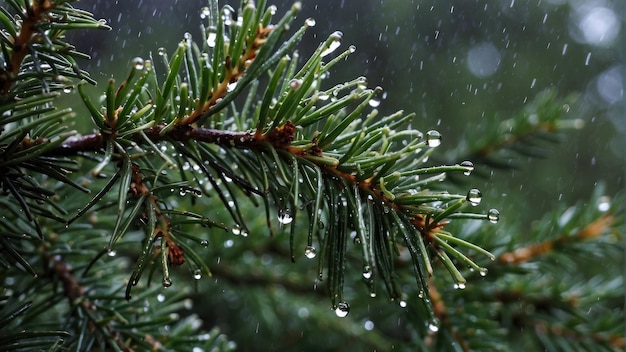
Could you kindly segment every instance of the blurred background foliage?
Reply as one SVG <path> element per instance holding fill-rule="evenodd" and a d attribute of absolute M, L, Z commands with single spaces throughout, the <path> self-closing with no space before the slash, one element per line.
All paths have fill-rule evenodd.
<path fill-rule="evenodd" d="M 559 96 L 576 95 L 571 118 L 583 119 L 585 127 L 568 133 L 558 143 L 550 145 L 545 159 L 519 156 L 507 160 L 517 168 L 504 170 L 489 167 L 462 181 L 464 189 L 475 186 L 483 192 L 483 201 L 478 210 L 485 212 L 492 207 L 500 209 L 501 221 L 496 225 L 482 223 L 458 229 L 477 244 L 490 243 L 511 250 L 518 243 L 541 241 L 537 236 L 558 229 L 558 218 L 541 218 L 547 214 L 561 214 L 572 204 L 591 205 L 600 195 L 593 196 L 598 184 L 603 183 L 602 195 L 614 196 L 624 188 L 624 160 L 626 156 L 626 121 L 623 98 L 624 74 L 624 1 L 594 0 L 398 1 L 304 1 L 299 21 L 315 17 L 316 27 L 310 28 L 299 50 L 304 58 L 335 29 L 343 32 L 343 45 L 356 44 L 357 52 L 331 72 L 333 81 L 342 82 L 364 74 L 371 86 L 379 85 L 386 90 L 379 108 L 385 114 L 401 109 L 417 113 L 413 126 L 422 130 L 436 129 L 442 133 L 444 143 L 433 157 L 433 164 L 462 162 L 488 125 L 511 118 L 541 91 L 552 88 Z M 270 238 L 262 216 L 255 220 L 258 209 L 249 210 L 251 234 L 245 239 L 217 230 L 210 231 L 206 257 L 215 277 L 195 281 L 187 268 L 178 269 L 176 288 L 185 285 L 179 277 L 188 277 L 195 287 L 193 313 L 200 315 L 207 331 L 216 325 L 243 350 L 305 349 L 382 350 L 413 348 L 424 332 L 416 328 L 422 314 L 410 296 L 414 288 L 404 288 L 408 295 L 406 308 L 389 302 L 383 293 L 371 299 L 359 273 L 359 262 L 349 262 L 345 296 L 353 308 L 346 319 L 337 319 L 331 309 L 324 289 L 316 289 L 317 263 L 302 256 L 293 263 L 289 260 L 288 236 L 277 227 Z M 72 39 L 80 50 L 93 54 L 93 61 L 82 64 L 103 87 L 110 76 L 124 77 L 133 58 L 154 56 L 159 46 L 173 50 L 186 31 L 199 38 L 199 9 L 207 4 L 203 1 L 122 1 L 84 0 L 76 4 L 110 23 L 112 32 L 81 32 Z M 600 270 L 609 277 L 622 275 L 622 251 L 598 249 L 602 255 L 578 258 L 589 266 L 580 266 L 565 257 L 556 257 L 550 270 L 529 274 L 524 280 L 545 280 L 546 290 L 559 278 L 559 272 L 584 268 L 589 278 L 595 278 Z M 497 270 L 491 270 L 487 278 L 471 277 L 467 290 L 443 292 L 452 312 L 463 318 L 462 307 L 473 300 L 471 285 L 514 285 L 518 277 L 499 278 Z M 274 1 L 280 14 L 291 6 L 290 1 Z M 475 333 L 480 336 L 488 326 L 477 324 Z M 441 281 L 453 285 L 439 267 Z M 217 218 L 229 223 L 228 214 L 216 214 Z M 220 3 L 237 8 L 239 2 L 229 1 Z M 623 302 L 616 296 L 614 304 L 617 310 Z M 162 289 L 162 295 L 174 294 Z"/>

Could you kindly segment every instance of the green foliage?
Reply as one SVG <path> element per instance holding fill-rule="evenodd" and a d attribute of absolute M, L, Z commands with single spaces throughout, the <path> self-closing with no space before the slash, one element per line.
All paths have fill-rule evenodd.
<path fill-rule="evenodd" d="M 328 72 L 356 50 L 353 46 L 338 54 L 342 33 L 333 33 L 302 63 L 295 49 L 312 21 L 294 29 L 299 2 L 279 20 L 265 2 L 242 2 L 236 19 L 218 15 L 216 0 L 204 9 L 202 37 L 197 43 L 188 33 L 171 54 L 159 47 L 156 57 L 135 59 L 122 83 L 110 79 L 99 102 L 90 97 L 89 74 L 78 67 L 75 59 L 89 58 L 63 41 L 65 30 L 109 28 L 86 12 L 73 8 L 68 1 L 9 1 L 0 13 L 3 28 L 0 82 L 0 202 L 6 211 L 0 219 L 1 275 L 5 287 L 0 302 L 0 349 L 5 350 L 47 349 L 54 350 L 229 350 L 235 347 L 217 328 L 204 326 L 192 306 L 208 304 L 192 295 L 222 296 L 218 283 L 247 286 L 238 297 L 253 302 L 237 313 L 227 309 L 242 302 L 211 306 L 244 325 L 251 324 L 246 314 L 257 313 L 275 328 L 266 336 L 281 336 L 283 316 L 295 311 L 333 332 L 325 343 L 336 346 L 341 337 L 358 335 L 361 345 L 385 350 L 396 344 L 425 349 L 506 349 L 507 338 L 519 331 L 534 331 L 529 347 L 575 349 L 568 338 L 574 334 L 578 343 L 620 348 L 620 311 L 614 304 L 621 280 L 607 277 L 577 278 L 585 284 L 556 287 L 544 283 L 559 277 L 550 261 L 589 260 L 589 255 L 616 255 L 620 204 L 606 199 L 600 187 L 589 203 L 551 214 L 527 236 L 528 245 L 502 241 L 492 227 L 500 218 L 496 208 L 483 213 L 471 210 L 482 201 L 480 190 L 444 182 L 449 175 L 470 175 L 475 167 L 511 167 L 501 161 L 510 152 L 534 157 L 544 155 L 539 140 L 551 140 L 564 128 L 581 126 L 577 120 L 565 120 L 573 99 L 558 99 L 556 92 L 543 92 L 516 117 L 482 131 L 472 145 L 458 149 L 457 160 L 441 166 L 430 161 L 442 139 L 438 131 L 422 132 L 409 127 L 414 114 L 399 112 L 382 117 L 376 109 L 381 88 L 370 89 L 363 77 L 327 88 Z M 408 309 L 410 317 L 397 331 L 385 331 L 391 324 L 367 334 L 356 334 L 357 320 L 348 322 L 276 301 L 274 290 L 287 290 L 286 296 L 323 293 L 338 316 L 346 316 L 356 301 L 361 308 L 380 293 Z M 83 136 L 68 128 L 77 117 L 71 109 L 57 110 L 55 103 L 61 95 L 78 93 L 90 116 L 94 133 Z M 593 302 L 586 297 L 599 297 L 595 286 L 604 286 L 601 320 L 582 314 Z M 387 304 L 381 322 L 397 314 Z M 240 243 L 254 240 L 253 255 Z M 603 238 L 594 250 L 585 240 Z M 204 278 L 213 276 L 218 284 L 208 288 Z M 300 257 L 319 260 L 316 269 Z M 295 265 L 303 274 L 285 275 Z M 237 342 L 246 338 L 231 330 Z M 454 312 L 446 305 L 458 303 Z"/>

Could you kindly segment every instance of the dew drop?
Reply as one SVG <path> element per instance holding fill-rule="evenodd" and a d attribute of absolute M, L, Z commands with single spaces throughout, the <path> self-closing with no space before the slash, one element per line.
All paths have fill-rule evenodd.
<path fill-rule="evenodd" d="M 432 148 L 437 147 L 441 144 L 442 137 L 440 133 L 435 130 L 431 130 L 426 133 L 426 145 Z"/>
<path fill-rule="evenodd" d="M 165 295 L 161 294 L 158 294 L 157 297 L 157 301 L 160 302 L 164 302 L 165 300 Z"/>
<path fill-rule="evenodd" d="M 363 270 L 362 275 L 365 280 L 370 280 L 372 277 L 372 270 L 370 266 L 369 265 L 365 265 L 363 268 Z"/>
<path fill-rule="evenodd" d="M 340 302 L 339 304 L 338 302 L 336 309 L 335 308 L 335 313 L 338 317 L 342 318 L 347 316 L 349 314 L 350 308 L 349 304 L 346 302 Z"/>
<path fill-rule="evenodd" d="M 499 211 L 496 209 L 490 209 L 488 212 L 488 219 L 490 222 L 495 224 L 496 223 L 499 221 Z"/>
<path fill-rule="evenodd" d="M 315 247 L 309 245 L 307 246 L 306 247 L 304 253 L 307 258 L 312 259 L 316 257 L 316 251 Z"/>
<path fill-rule="evenodd" d="M 191 33 L 187 32 L 185 32 L 183 38 L 184 36 L 184 39 L 188 41 L 192 40 L 192 36 Z"/>
<path fill-rule="evenodd" d="M 290 211 L 286 209 L 282 209 L 281 211 L 280 209 L 278 216 L 278 220 L 280 223 L 284 225 L 289 224 L 293 221 L 293 217 Z"/>
<path fill-rule="evenodd" d="M 206 40 L 208 47 L 214 48 L 216 45 L 217 33 L 215 32 L 210 32 L 207 34 L 207 38 Z"/>
<path fill-rule="evenodd" d="M 343 36 L 343 33 L 339 31 L 336 31 L 329 36 L 328 45 L 328 47 L 324 49 L 320 55 L 323 57 L 328 55 L 335 51 L 341 44 L 341 40 Z"/>
<path fill-rule="evenodd" d="M 201 246 L 205 248 L 207 248 L 209 244 L 208 240 L 204 239 L 206 240 L 201 240 L 200 243 Z"/>
<path fill-rule="evenodd" d="M 488 271 L 488 269 L 484 268 L 480 268 L 479 271 L 480 276 L 484 277 L 485 276 L 487 275 Z"/>
<path fill-rule="evenodd" d="M 482 196 L 481 192 L 477 189 L 472 189 L 468 191 L 466 199 L 469 201 L 471 205 L 476 206 L 481 202 Z"/>
<path fill-rule="evenodd" d="M 454 284 L 454 288 L 457 289 L 462 290 L 466 288 L 466 284 L 463 282 L 459 282 Z"/>
<path fill-rule="evenodd" d="M 193 271 L 193 277 L 196 281 L 197 280 L 201 279 L 202 275 L 202 273 L 201 269 L 198 268 Z"/>
<path fill-rule="evenodd" d="M 374 107 L 374 108 L 379 106 L 380 104 L 380 100 L 374 99 L 370 99 L 368 103 L 370 107 Z"/>
<path fill-rule="evenodd" d="M 169 278 L 164 278 L 162 282 L 163 287 L 167 288 L 171 287 L 172 283 L 171 279 Z"/>
<path fill-rule="evenodd" d="M 166 54 L 166 49 L 163 47 L 159 47 L 157 50 L 157 54 L 160 56 L 162 56 Z"/>
<path fill-rule="evenodd" d="M 400 300 L 399 302 L 399 306 L 402 308 L 406 308 L 407 306 L 407 301 L 403 300 Z"/>
<path fill-rule="evenodd" d="M 237 82 L 235 81 L 236 82 L 228 83 L 227 86 L 227 90 L 228 92 L 232 92 L 236 87 L 237 86 Z"/>
<path fill-rule="evenodd" d="M 604 212 L 608 211 L 609 210 L 611 205 L 611 201 L 610 197 L 606 196 L 603 196 L 599 198 L 597 202 L 597 207 L 599 211 Z"/>
<path fill-rule="evenodd" d="M 373 330 L 375 325 L 374 324 L 371 320 L 367 320 L 366 322 L 365 320 L 364 326 L 365 330 L 371 331 L 372 330 Z"/>
<path fill-rule="evenodd" d="M 63 92 L 67 94 L 71 93 L 73 90 L 73 86 L 67 86 L 63 88 Z"/>
<path fill-rule="evenodd" d="M 136 57 L 132 60 L 132 64 L 135 69 L 139 70 L 143 70 L 144 66 L 144 59 L 140 57 Z"/>
<path fill-rule="evenodd" d="M 205 19 L 209 17 L 210 13 L 210 11 L 209 7 L 202 7 L 200 11 L 200 17 L 201 19 Z"/>
<path fill-rule="evenodd" d="M 350 53 L 354 53 L 356 50 L 356 46 L 354 45 L 350 45 L 348 49 Z"/>
<path fill-rule="evenodd" d="M 300 79 L 292 79 L 289 83 L 289 87 L 294 90 L 296 90 L 301 86 L 302 82 L 302 80 Z"/>
<path fill-rule="evenodd" d="M 464 171 L 464 175 L 468 176 L 471 175 L 472 171 L 474 170 L 474 166 L 472 162 L 467 160 L 462 162 L 461 162 L 460 166 L 466 168 L 466 171 Z"/>
<path fill-rule="evenodd" d="M 115 250 L 110 249 L 107 251 L 107 255 L 110 257 L 115 257 L 117 253 Z"/>
<path fill-rule="evenodd" d="M 428 329 L 432 332 L 437 332 L 439 329 L 439 325 L 440 323 L 438 319 L 436 318 L 432 318 L 427 324 Z"/>
<path fill-rule="evenodd" d="M 235 225 L 231 228 L 231 232 L 235 235 L 240 235 L 242 231 L 241 232 L 241 227 L 239 225 Z"/>
<path fill-rule="evenodd" d="M 305 20 L 305 24 L 309 27 L 312 27 L 316 25 L 316 20 L 313 18 L 309 18 Z"/>

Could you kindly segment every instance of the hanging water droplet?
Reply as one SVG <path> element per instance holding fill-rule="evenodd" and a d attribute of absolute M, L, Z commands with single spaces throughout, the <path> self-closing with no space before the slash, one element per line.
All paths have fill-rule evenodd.
<path fill-rule="evenodd" d="M 296 90 L 301 86 L 302 82 L 302 80 L 300 79 L 292 79 L 289 83 L 289 87 L 294 90 Z"/>
<path fill-rule="evenodd" d="M 484 277 L 485 276 L 487 275 L 488 271 L 488 269 L 484 268 L 480 268 L 479 271 L 480 276 Z"/>
<path fill-rule="evenodd" d="M 439 329 L 439 325 L 440 323 L 438 319 L 436 318 L 432 318 L 427 324 L 428 329 L 432 332 L 437 332 Z"/>
<path fill-rule="evenodd" d="M 133 67 L 137 70 L 143 70 L 144 66 L 144 62 L 143 58 L 139 57 L 135 57 L 132 61 L 132 63 Z"/>
<path fill-rule="evenodd" d="M 200 17 L 201 19 L 205 19 L 209 17 L 210 13 L 210 11 L 209 7 L 202 7 L 200 11 Z"/>
<path fill-rule="evenodd" d="M 435 130 L 431 130 L 426 133 L 426 145 L 432 148 L 437 147 L 441 144 L 442 137 L 440 133 Z"/>
<path fill-rule="evenodd" d="M 191 33 L 187 32 L 185 32 L 183 37 L 185 37 L 183 38 L 187 41 L 191 41 L 192 40 L 192 36 Z"/>
<path fill-rule="evenodd" d="M 329 36 L 328 46 L 326 49 L 322 51 L 321 56 L 322 57 L 326 56 L 335 51 L 341 44 L 341 40 L 343 36 L 343 33 L 339 31 L 336 31 Z"/>
<path fill-rule="evenodd" d="M 197 280 L 201 279 L 202 275 L 202 270 L 198 268 L 193 271 L 193 277 L 196 281 Z"/>
<path fill-rule="evenodd" d="M 279 211 L 278 217 L 278 221 L 283 225 L 285 225 L 291 223 L 293 220 L 290 210 L 286 209 L 283 209 Z"/>
<path fill-rule="evenodd" d="M 399 306 L 402 308 L 406 308 L 407 306 L 407 301 L 405 300 L 400 300 L 399 302 Z"/>
<path fill-rule="evenodd" d="M 354 53 L 356 50 L 356 46 L 354 45 L 350 45 L 348 49 L 350 53 Z"/>
<path fill-rule="evenodd" d="M 460 166 L 465 167 L 466 169 L 466 171 L 464 171 L 464 175 L 469 176 L 472 172 L 474 170 L 474 166 L 472 162 L 467 160 L 462 162 L 461 162 Z"/>
<path fill-rule="evenodd" d="M 243 229 L 242 229 L 240 234 L 241 234 L 242 237 L 248 237 L 249 234 L 247 230 Z"/>
<path fill-rule="evenodd" d="M 231 228 L 231 232 L 235 235 L 240 235 L 241 233 L 241 227 L 239 225 L 235 225 Z"/>
<path fill-rule="evenodd" d="M 370 99 L 368 102 L 368 103 L 370 107 L 374 107 L 374 108 L 379 106 L 380 104 L 380 100 L 374 99 Z"/>
<path fill-rule="evenodd" d="M 496 223 L 499 221 L 499 211 L 496 209 L 490 209 L 488 212 L 488 219 L 490 222 L 495 224 Z"/>
<path fill-rule="evenodd" d="M 309 27 L 312 27 L 316 25 L 316 20 L 313 18 L 309 18 L 305 20 L 305 24 Z"/>
<path fill-rule="evenodd" d="M 205 240 L 201 240 L 200 243 L 201 246 L 207 248 L 209 244 L 208 240 L 204 239 Z"/>
<path fill-rule="evenodd" d="M 611 205 L 611 201 L 610 197 L 606 196 L 601 196 L 603 197 L 598 198 L 597 203 L 597 207 L 599 211 L 604 212 L 605 212 L 609 210 Z"/>
<path fill-rule="evenodd" d="M 207 42 L 207 46 L 213 48 L 216 46 L 217 33 L 212 31 L 210 32 L 208 32 L 206 42 Z"/>
<path fill-rule="evenodd" d="M 482 196 L 481 192 L 477 189 L 472 189 L 468 191 L 466 199 L 469 201 L 471 205 L 476 206 L 481 202 Z"/>
<path fill-rule="evenodd" d="M 165 295 L 161 294 L 158 294 L 157 297 L 157 301 L 160 302 L 164 302 L 165 300 Z"/>
<path fill-rule="evenodd" d="M 466 288 L 466 284 L 463 282 L 459 282 L 454 284 L 454 288 L 457 289 L 462 290 Z"/>
<path fill-rule="evenodd" d="M 164 288 L 168 288 L 171 287 L 172 283 L 171 279 L 169 278 L 164 278 L 162 282 L 162 284 Z"/>
<path fill-rule="evenodd" d="M 157 50 L 157 54 L 160 56 L 162 56 L 166 54 L 166 49 L 163 47 L 159 47 Z"/>
<path fill-rule="evenodd" d="M 110 249 L 107 251 L 107 255 L 110 257 L 115 257 L 117 253 L 115 250 Z"/>
<path fill-rule="evenodd" d="M 369 280 L 373 277 L 372 276 L 373 273 L 371 268 L 369 265 L 365 265 L 363 268 L 363 270 L 362 275 L 365 280 Z"/>
<path fill-rule="evenodd" d="M 306 247 L 304 253 L 307 258 L 312 259 L 316 257 L 316 251 L 315 247 L 309 245 L 307 246 Z"/>
<path fill-rule="evenodd" d="M 346 302 L 339 302 L 335 310 L 335 314 L 339 317 L 341 318 L 345 317 L 349 314 L 350 308 L 349 304 Z"/>

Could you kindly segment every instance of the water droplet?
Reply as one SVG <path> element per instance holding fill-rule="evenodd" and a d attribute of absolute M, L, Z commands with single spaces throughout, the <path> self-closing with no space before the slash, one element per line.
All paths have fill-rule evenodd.
<path fill-rule="evenodd" d="M 241 227 L 239 225 L 235 225 L 231 228 L 231 232 L 235 235 L 240 235 L 242 231 L 241 232 Z"/>
<path fill-rule="evenodd" d="M 402 308 L 406 308 L 407 306 L 407 301 L 403 300 L 400 300 L 399 302 L 399 306 Z"/>
<path fill-rule="evenodd" d="M 200 11 L 200 17 L 201 19 L 205 19 L 209 17 L 210 13 L 210 11 L 209 7 L 202 7 Z"/>
<path fill-rule="evenodd" d="M 289 83 L 289 87 L 294 90 L 296 90 L 301 86 L 302 82 L 302 80 L 300 79 L 292 79 Z"/>
<path fill-rule="evenodd" d="M 117 252 L 114 250 L 110 249 L 107 251 L 107 255 L 110 257 L 112 257 L 116 256 Z"/>
<path fill-rule="evenodd" d="M 214 48 L 216 44 L 217 34 L 216 32 L 210 32 L 207 34 L 207 38 L 206 40 L 208 47 Z"/>
<path fill-rule="evenodd" d="M 73 86 L 66 86 L 63 88 L 63 92 L 67 94 L 71 93 L 73 90 Z"/>
<path fill-rule="evenodd" d="M 609 210 L 611 205 L 611 201 L 610 197 L 606 196 L 603 196 L 599 198 L 597 202 L 597 207 L 599 211 L 604 212 L 608 211 Z"/>
<path fill-rule="evenodd" d="M 313 18 L 309 18 L 305 20 L 305 24 L 309 27 L 312 27 L 316 25 L 316 20 Z"/>
<path fill-rule="evenodd" d="M 484 268 L 480 268 L 479 271 L 480 276 L 484 277 L 485 276 L 487 275 L 488 271 L 488 269 Z"/>
<path fill-rule="evenodd" d="M 157 297 L 157 301 L 160 302 L 164 302 L 165 300 L 165 295 L 161 294 L 158 294 Z"/>
<path fill-rule="evenodd" d="M 476 206 L 481 202 L 482 196 L 481 192 L 477 189 L 472 189 L 468 191 L 466 199 L 469 201 L 471 205 Z"/>
<path fill-rule="evenodd" d="M 368 103 L 370 107 L 374 107 L 374 108 L 379 106 L 380 104 L 380 100 L 374 99 L 370 99 Z"/>
<path fill-rule="evenodd" d="M 341 44 L 341 40 L 343 36 L 343 33 L 339 31 L 336 31 L 329 36 L 328 47 L 323 50 L 321 54 L 320 53 L 321 57 L 327 56 L 328 55 L 335 51 Z"/>
<path fill-rule="evenodd" d="M 469 176 L 472 172 L 474 170 L 474 166 L 472 162 L 467 160 L 462 162 L 461 162 L 460 166 L 465 167 L 466 169 L 466 171 L 464 171 L 464 175 Z"/>
<path fill-rule="evenodd" d="M 457 289 L 462 290 L 466 288 L 466 284 L 463 282 L 459 282 L 454 284 L 454 288 Z"/>
<path fill-rule="evenodd" d="M 363 270 L 362 275 L 365 280 L 369 280 L 373 277 L 372 276 L 373 273 L 371 268 L 369 265 L 365 265 L 363 268 Z"/>
<path fill-rule="evenodd" d="M 184 39 L 188 41 L 192 40 L 192 36 L 189 32 L 185 32 L 183 38 L 184 36 Z"/>
<path fill-rule="evenodd" d="M 207 248 L 209 244 L 208 240 L 204 239 L 206 240 L 201 240 L 200 243 L 201 246 L 206 248 L 206 246 Z"/>
<path fill-rule="evenodd" d="M 278 221 L 283 225 L 290 224 L 293 220 L 290 210 L 287 209 L 283 209 L 279 211 L 278 217 Z"/>
<path fill-rule="evenodd" d="M 230 83 L 227 84 L 227 91 L 229 92 L 233 91 L 236 87 L 237 85 L 237 81 Z"/>
<path fill-rule="evenodd" d="M 144 59 L 140 57 L 136 57 L 132 60 L 132 64 L 135 69 L 139 70 L 143 70 L 144 66 Z"/>
<path fill-rule="evenodd" d="M 335 313 L 338 317 L 342 318 L 347 316 L 349 314 L 350 308 L 349 304 L 346 302 L 340 302 L 339 304 L 338 302 L 336 309 L 335 308 Z"/>
<path fill-rule="evenodd" d="M 432 318 L 427 324 L 428 329 L 432 332 L 437 332 L 439 329 L 439 325 L 440 323 L 438 319 L 436 318 Z"/>
<path fill-rule="evenodd" d="M 162 56 L 166 54 L 166 49 L 163 47 L 159 47 L 157 50 L 157 54 L 160 56 Z"/>
<path fill-rule="evenodd" d="M 196 281 L 197 280 L 201 279 L 202 275 L 202 270 L 198 268 L 193 271 L 193 277 Z"/>
<path fill-rule="evenodd" d="M 234 245 L 234 241 L 230 239 L 224 242 L 224 247 L 226 248 L 230 248 Z"/>
<path fill-rule="evenodd" d="M 365 330 L 366 330 L 370 331 L 374 329 L 374 324 L 371 320 L 367 320 L 366 322 L 365 320 L 364 326 Z"/>
<path fill-rule="evenodd" d="M 267 10 L 271 15 L 275 15 L 277 11 L 277 7 L 274 5 L 270 5 L 267 9 Z M 295 4 L 294 5 L 295 7 Z"/>
<path fill-rule="evenodd" d="M 418 298 L 423 299 L 424 297 L 424 291 L 422 290 L 421 289 L 418 293 Z"/>
<path fill-rule="evenodd" d="M 354 53 L 356 50 L 356 46 L 354 45 L 350 45 L 348 49 L 350 53 Z"/>
<path fill-rule="evenodd" d="M 307 258 L 312 259 L 316 257 L 316 251 L 315 247 L 309 245 L 307 246 L 306 247 L 304 253 Z"/>
<path fill-rule="evenodd" d="M 426 133 L 426 145 L 432 148 L 437 147 L 441 144 L 442 137 L 440 133 L 435 130 L 431 130 Z"/>
<path fill-rule="evenodd" d="M 499 211 L 496 209 L 490 209 L 488 212 L 488 219 L 490 222 L 495 224 L 496 223 L 499 221 Z"/>
<path fill-rule="evenodd" d="M 167 288 L 171 287 L 172 283 L 171 279 L 169 278 L 164 278 L 162 282 L 163 287 Z"/>

